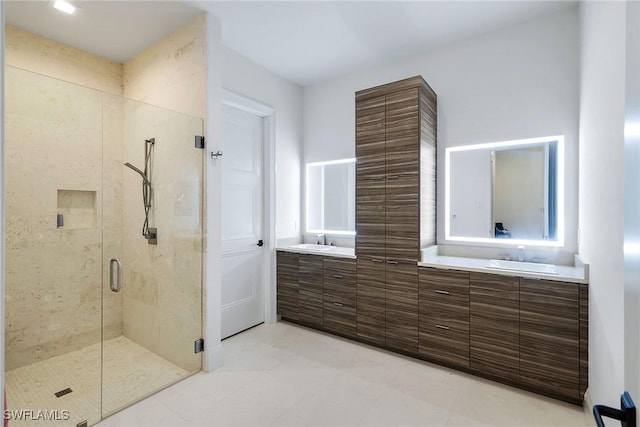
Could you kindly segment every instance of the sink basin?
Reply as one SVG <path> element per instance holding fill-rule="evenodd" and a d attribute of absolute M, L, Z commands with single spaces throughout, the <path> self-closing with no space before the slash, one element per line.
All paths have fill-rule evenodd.
<path fill-rule="evenodd" d="M 328 251 L 332 249 L 332 246 L 325 245 L 311 244 L 297 244 L 295 245 L 291 245 L 290 248 L 295 249 L 303 250 L 322 251 Z"/>
<path fill-rule="evenodd" d="M 556 265 L 536 263 L 512 261 L 498 260 L 493 259 L 488 261 L 486 267 L 488 268 L 518 271 L 557 275 L 558 271 Z"/>

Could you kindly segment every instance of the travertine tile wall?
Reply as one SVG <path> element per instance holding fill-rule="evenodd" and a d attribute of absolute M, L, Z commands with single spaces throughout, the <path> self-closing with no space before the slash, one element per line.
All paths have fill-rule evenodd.
<path fill-rule="evenodd" d="M 126 119 L 124 128 L 125 142 L 124 151 L 126 160 L 142 169 L 144 164 L 144 139 L 155 138 L 151 178 L 153 191 L 150 226 L 158 229 L 158 245 L 149 245 L 141 233 L 144 216 L 142 200 L 141 178 L 131 170 L 124 177 L 124 243 L 123 332 L 125 336 L 191 373 L 201 368 L 200 356 L 193 353 L 193 342 L 201 336 L 201 316 L 202 227 L 201 216 L 202 170 L 201 166 L 203 151 L 195 148 L 193 142 L 194 135 L 202 132 L 202 119 L 177 113 L 126 99 L 124 109 Z"/>
<path fill-rule="evenodd" d="M 5 139 L 6 159 L 7 246 L 6 273 L 6 369 L 10 370 L 99 342 L 101 338 L 102 272 L 103 247 L 112 248 L 113 256 L 121 256 L 121 233 L 103 234 L 102 226 L 122 223 L 122 202 L 111 192 L 105 193 L 102 188 L 121 187 L 122 174 L 113 171 L 103 159 L 103 139 L 108 139 L 112 151 L 121 153 L 121 111 L 113 111 L 109 119 L 103 122 L 103 111 L 109 111 L 109 99 L 103 99 L 103 92 L 8 66 L 6 70 L 5 109 L 6 135 Z M 69 220 L 62 229 L 56 226 L 59 190 L 70 190 L 94 197 L 94 220 L 89 223 L 72 224 Z M 107 295 L 105 302 L 111 309 L 105 312 L 105 337 L 121 335 L 121 295 Z M 100 214 L 103 203 L 112 210 Z"/>
<path fill-rule="evenodd" d="M 194 149 L 194 135 L 203 135 L 203 118 L 206 114 L 206 20 L 202 16 L 124 64 L 124 92 L 126 97 L 154 104 L 180 113 L 129 101 L 125 105 L 125 159 L 140 167 L 144 165 L 144 139 L 156 137 L 153 165 L 153 206 L 149 223 L 158 229 L 158 246 L 149 245 L 141 235 L 143 216 L 140 178 L 132 172 L 124 176 L 124 229 L 126 270 L 123 309 L 124 335 L 187 371 L 200 370 L 202 357 L 193 354 L 193 342 L 202 336 L 202 171 L 204 150 Z"/>
<path fill-rule="evenodd" d="M 123 95 L 123 65 L 49 39 L 44 38 L 6 24 L 5 29 L 5 63 L 12 66 L 59 79 L 105 92 L 118 95 Z"/>
<path fill-rule="evenodd" d="M 102 284 L 108 284 L 108 263 L 101 262 L 103 258 L 122 257 L 122 169 L 115 166 L 122 158 L 122 65 L 10 26 L 5 26 L 5 62 L 8 66 L 5 85 L 6 134 L 5 147 L 11 154 L 6 163 L 7 237 L 6 324 L 5 370 L 9 370 L 98 342 L 101 337 L 101 292 L 105 292 L 105 338 L 122 334 L 122 296 L 102 289 Z M 78 229 L 56 228 L 57 189 L 95 191 L 97 213 L 103 204 L 107 207 L 102 215 L 97 214 L 95 227 Z"/>

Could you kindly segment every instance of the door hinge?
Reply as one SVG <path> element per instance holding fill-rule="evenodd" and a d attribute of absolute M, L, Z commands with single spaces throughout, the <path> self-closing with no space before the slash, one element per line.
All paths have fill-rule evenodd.
<path fill-rule="evenodd" d="M 196 135 L 195 138 L 195 148 L 204 149 L 205 147 L 205 137 L 203 136 Z"/>
<path fill-rule="evenodd" d="M 194 341 L 194 353 L 196 354 L 203 351 L 204 349 L 204 340 L 203 338 L 197 339 L 199 340 Z"/>

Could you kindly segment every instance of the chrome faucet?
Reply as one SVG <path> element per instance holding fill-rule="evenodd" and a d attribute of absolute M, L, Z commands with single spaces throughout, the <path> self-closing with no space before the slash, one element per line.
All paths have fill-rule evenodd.
<path fill-rule="evenodd" d="M 520 262 L 524 262 L 524 252 L 525 248 L 523 245 L 519 245 L 517 246 L 518 252 L 518 261 Z"/>
<path fill-rule="evenodd" d="M 326 235 L 324 234 L 317 234 L 316 237 L 316 244 L 321 245 L 326 245 Z"/>

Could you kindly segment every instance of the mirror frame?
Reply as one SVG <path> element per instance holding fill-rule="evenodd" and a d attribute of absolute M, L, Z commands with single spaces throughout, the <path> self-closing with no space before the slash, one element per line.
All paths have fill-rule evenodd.
<path fill-rule="evenodd" d="M 565 201 L 565 180 L 564 135 L 551 136 L 496 142 L 445 148 L 445 242 L 479 243 L 495 245 L 500 247 L 523 245 L 530 246 L 563 247 L 565 243 L 565 211 L 564 207 Z M 451 236 L 450 216 L 451 208 L 450 186 L 451 156 L 453 152 L 513 147 L 520 148 L 551 141 L 557 142 L 557 180 L 558 186 L 556 195 L 557 203 L 557 240 L 502 239 L 494 238 L 459 236 Z"/>
<path fill-rule="evenodd" d="M 309 168 L 315 166 L 322 166 L 339 164 L 350 163 L 356 163 L 356 158 L 348 158 L 346 159 L 341 159 L 337 160 L 307 163 L 305 170 L 305 232 L 311 234 L 324 234 L 331 235 L 352 236 L 356 236 L 356 231 L 335 230 L 323 229 L 309 229 L 309 216 L 310 212 L 309 207 Z M 354 212 L 356 207 L 354 206 Z"/>

